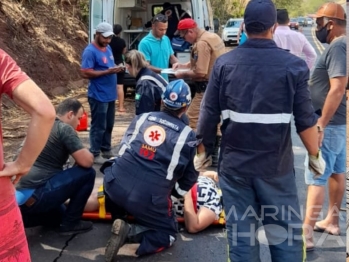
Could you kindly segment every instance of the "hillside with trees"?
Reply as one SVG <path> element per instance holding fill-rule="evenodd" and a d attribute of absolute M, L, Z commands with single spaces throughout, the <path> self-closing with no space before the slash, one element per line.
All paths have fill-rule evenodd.
<path fill-rule="evenodd" d="M 86 0 L 83 1 L 77 0 L 0 0 L 0 48 L 4 50 L 12 56 L 26 73 L 50 96 L 64 93 L 69 89 L 74 88 L 74 82 L 81 80 L 79 73 L 81 54 L 88 41 L 87 28 L 86 22 L 87 18 Z"/>
<path fill-rule="evenodd" d="M 89 0 L 0 0 L 0 47 L 11 55 L 28 75 L 37 82 L 48 95 L 53 96 L 63 93 L 81 84 L 81 78 L 79 73 L 81 54 L 88 41 L 88 6 Z M 225 23 L 230 17 L 242 17 L 245 7 L 249 0 L 211 0 L 214 17 L 219 18 L 221 24 Z M 314 12 L 325 0 L 274 0 L 278 8 L 287 8 L 292 16 L 302 16 Z M 346 0 L 340 0 L 344 4 Z"/>

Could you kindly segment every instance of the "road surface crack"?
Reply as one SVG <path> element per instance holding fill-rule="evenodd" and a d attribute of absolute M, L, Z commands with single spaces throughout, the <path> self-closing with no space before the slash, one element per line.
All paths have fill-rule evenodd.
<path fill-rule="evenodd" d="M 64 247 L 62 248 L 59 254 L 53 261 L 53 262 L 57 262 L 58 261 L 60 257 L 62 257 L 64 251 L 68 246 L 70 241 L 74 239 L 77 234 L 73 234 L 65 243 Z"/>

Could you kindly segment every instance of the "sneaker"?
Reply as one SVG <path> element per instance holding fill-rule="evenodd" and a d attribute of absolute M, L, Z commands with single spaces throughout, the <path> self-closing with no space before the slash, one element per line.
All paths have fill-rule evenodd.
<path fill-rule="evenodd" d="M 118 219 L 113 222 L 112 229 L 111 228 L 112 235 L 109 240 L 106 247 L 105 254 L 105 258 L 106 262 L 112 262 L 116 256 L 119 250 L 125 243 L 126 242 L 130 227 L 129 226 L 126 222 L 120 219 Z"/>
<path fill-rule="evenodd" d="M 107 160 L 100 155 L 96 156 L 94 158 L 94 164 L 99 164 L 100 165 L 105 164 L 103 163 Z"/>
<path fill-rule="evenodd" d="M 80 220 L 76 225 L 72 226 L 68 226 L 60 225 L 59 231 L 60 235 L 70 235 L 82 233 L 85 233 L 93 229 L 93 223 L 90 221 L 84 221 Z"/>
<path fill-rule="evenodd" d="M 115 157 L 117 154 L 118 153 L 113 151 L 115 150 L 111 150 L 107 151 L 102 151 L 101 154 L 103 158 L 109 159 Z"/>

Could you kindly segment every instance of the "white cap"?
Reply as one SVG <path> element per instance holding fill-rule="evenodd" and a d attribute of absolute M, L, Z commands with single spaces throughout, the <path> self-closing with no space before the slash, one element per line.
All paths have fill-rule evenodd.
<path fill-rule="evenodd" d="M 102 37 L 107 37 L 105 38 L 112 36 L 110 35 L 114 35 L 112 27 L 109 23 L 103 22 L 99 24 L 98 24 L 96 28 L 96 32 L 100 33 L 104 36 Z"/>

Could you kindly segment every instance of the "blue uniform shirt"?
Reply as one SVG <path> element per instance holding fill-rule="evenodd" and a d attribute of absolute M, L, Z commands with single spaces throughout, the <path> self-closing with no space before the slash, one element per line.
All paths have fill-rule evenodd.
<path fill-rule="evenodd" d="M 214 146 L 217 125 L 222 117 L 223 123 L 221 127 L 222 135 L 219 164 L 219 170 L 230 175 L 248 177 L 269 177 L 285 175 L 292 171 L 294 166 L 291 138 L 291 119 L 293 114 L 297 132 L 301 132 L 315 125 L 317 121 L 317 117 L 312 106 L 308 85 L 309 71 L 305 61 L 291 54 L 285 50 L 278 48 L 273 40 L 261 39 L 248 39 L 245 43 L 234 50 L 222 55 L 216 60 L 201 106 L 197 132 L 197 136 L 201 138 L 208 154 L 212 153 Z"/>
<path fill-rule="evenodd" d="M 136 115 L 148 112 L 155 111 L 160 111 L 161 105 L 161 95 L 165 90 L 168 83 L 164 78 L 147 68 L 141 69 L 136 78 L 137 82 L 136 86 L 135 99 Z"/>
<path fill-rule="evenodd" d="M 88 70 L 103 71 L 115 66 L 113 55 L 110 46 L 108 46 L 103 50 L 97 47 L 95 44 L 91 43 L 85 49 L 82 56 L 82 63 L 81 70 Z M 99 77 L 90 79 L 88 87 L 88 96 L 100 102 L 108 102 L 115 101 L 117 98 L 116 85 L 117 81 L 116 74 L 109 74 Z"/>
<path fill-rule="evenodd" d="M 142 39 L 139 44 L 139 51 L 143 53 L 147 61 L 153 66 L 162 69 L 169 68 L 170 58 L 174 53 L 169 38 L 166 36 L 164 36 L 160 39 L 155 38 L 150 31 L 149 34 Z M 168 82 L 168 74 L 161 74 Z"/>

